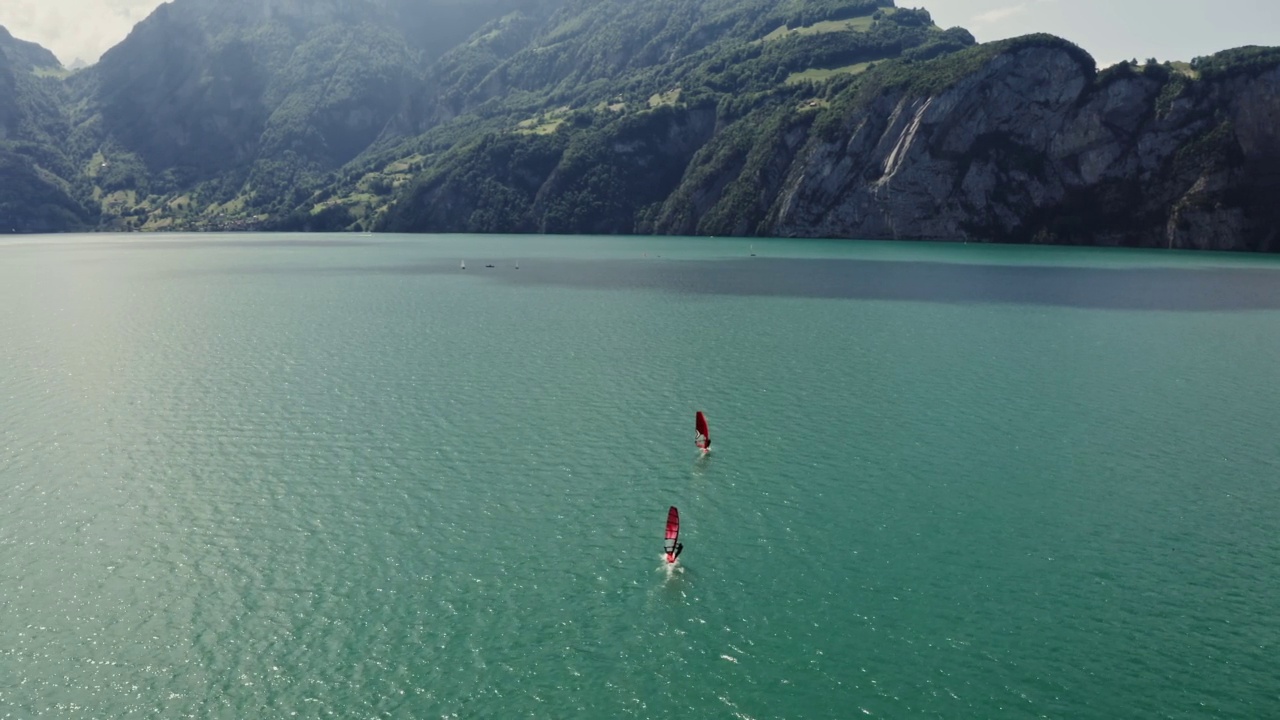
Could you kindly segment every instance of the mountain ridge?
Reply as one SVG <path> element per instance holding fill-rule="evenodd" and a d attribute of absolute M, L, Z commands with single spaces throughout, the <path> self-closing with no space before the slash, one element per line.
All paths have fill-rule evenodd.
<path fill-rule="evenodd" d="M 1124 63 L 1100 72 L 1089 54 L 1065 40 L 1042 35 L 978 45 L 963 28 L 939 29 L 925 10 L 895 7 L 890 0 L 709 0 L 696 6 L 667 0 L 490 0 L 472 5 L 441 0 L 173 1 L 156 10 L 95 66 L 69 73 L 43 48 L 0 36 L 0 112 L 0 225 L 16 230 L 251 229 L 780 235 L 1122 245 L 1277 251 L 1276 216 L 1266 199 L 1280 151 L 1271 118 L 1280 113 L 1280 50 L 1245 47 L 1186 63 Z M 44 207 L 40 219 L 16 214 L 23 207 Z M 22 61 L 6 59 L 9 46 L 20 47 Z"/>

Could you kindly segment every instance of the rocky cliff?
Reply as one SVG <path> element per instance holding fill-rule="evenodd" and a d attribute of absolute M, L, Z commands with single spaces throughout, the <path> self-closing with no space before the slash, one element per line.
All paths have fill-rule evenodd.
<path fill-rule="evenodd" d="M 1089 57 L 1055 39 L 1032 37 L 999 48 L 974 50 L 984 56 L 975 69 L 944 88 L 924 93 L 906 77 L 863 92 L 856 102 L 834 110 L 844 114 L 824 130 L 815 126 L 805 146 L 791 153 L 785 144 L 776 145 L 788 173 L 757 231 L 772 235 L 1001 241 L 1280 251 L 1280 217 L 1274 199 L 1280 177 L 1280 69 L 1273 60 L 1232 68 L 1231 56 L 1199 73 L 1151 65 L 1145 68 L 1122 67 L 1098 76 Z"/>

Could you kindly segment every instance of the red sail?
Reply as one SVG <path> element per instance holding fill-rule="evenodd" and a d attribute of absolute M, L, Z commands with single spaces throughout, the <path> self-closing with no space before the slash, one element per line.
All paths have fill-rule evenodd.
<path fill-rule="evenodd" d="M 709 449 L 710 443 L 709 432 L 705 416 L 702 411 L 697 411 L 695 423 L 697 433 L 695 443 L 697 447 L 704 449 Z"/>
<path fill-rule="evenodd" d="M 666 528 L 666 537 L 665 550 L 669 563 L 674 561 L 673 554 L 678 541 L 679 531 L 679 515 L 676 506 L 671 506 L 668 513 Z"/>

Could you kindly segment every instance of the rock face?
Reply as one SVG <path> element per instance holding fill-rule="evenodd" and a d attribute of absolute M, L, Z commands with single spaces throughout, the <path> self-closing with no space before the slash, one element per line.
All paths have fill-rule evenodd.
<path fill-rule="evenodd" d="M 814 137 L 790 159 L 787 178 L 760 230 L 762 234 L 789 236 L 966 240 L 1280 251 L 1280 220 L 1273 197 L 1280 176 L 1280 68 L 1186 83 L 1157 67 L 1095 76 L 1093 65 L 1063 47 L 1029 45 L 994 56 L 977 70 L 938 93 L 886 88 L 845 119 L 836 137 Z"/>
<path fill-rule="evenodd" d="M 922 61 L 890 63 L 850 80 L 838 93 L 757 106 L 741 118 L 726 118 L 725 102 L 712 120 L 681 109 L 669 129 L 651 120 L 645 128 L 646 143 L 616 143 L 602 150 L 571 133 L 555 142 L 511 139 L 479 144 L 453 167 L 399 198 L 385 229 L 424 231 L 639 233 L 941 240 L 1267 251 L 1280 251 L 1280 206 L 1273 197 L 1280 183 L 1280 50 L 1256 48 L 1227 51 L 1182 68 L 1152 63 L 1139 68 L 1126 63 L 1099 73 L 1087 52 L 1053 36 L 1028 36 Z"/>

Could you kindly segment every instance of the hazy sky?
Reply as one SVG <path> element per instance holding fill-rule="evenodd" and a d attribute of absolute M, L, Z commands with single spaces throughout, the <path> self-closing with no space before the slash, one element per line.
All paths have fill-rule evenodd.
<path fill-rule="evenodd" d="M 1034 32 L 1049 32 L 1069 39 L 1087 49 L 1103 66 L 1127 58 L 1185 59 L 1247 44 L 1280 45 L 1280 0 L 897 0 L 900 7 L 926 6 L 940 26 L 949 27 L 959 25 L 970 29 L 981 42 Z M 160 4 L 157 0 L 0 0 L 0 23 L 20 38 L 35 41 L 52 50 L 67 65 L 79 57 L 93 63 L 107 49 L 124 38 L 132 26 Z"/>
<path fill-rule="evenodd" d="M 143 19 L 162 3 L 157 0 L 0 0 L 0 26 L 6 27 L 15 37 L 39 43 L 54 52 L 66 66 L 79 57 L 89 63 L 96 62 L 100 55 L 125 37 L 136 23 Z"/>
<path fill-rule="evenodd" d="M 1128 58 L 1170 60 L 1184 60 L 1243 45 L 1280 45 L 1280 0 L 920 0 L 919 4 L 930 11 L 936 23 L 945 27 L 960 25 L 970 30 L 980 42 L 1037 32 L 1047 32 L 1063 37 L 1083 47 L 1103 66 Z M 899 6 L 914 4 L 905 0 Z"/>

